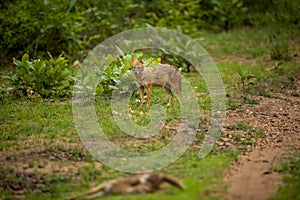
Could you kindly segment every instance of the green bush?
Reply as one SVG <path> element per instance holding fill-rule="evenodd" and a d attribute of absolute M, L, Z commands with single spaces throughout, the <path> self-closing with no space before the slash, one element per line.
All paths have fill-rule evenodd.
<path fill-rule="evenodd" d="M 36 0 L 12 1 L 4 0 L 0 5 L 0 49 L 1 53 L 0 58 L 1 64 L 5 65 L 10 62 L 12 57 L 18 58 L 25 53 L 32 55 L 33 59 L 47 57 L 46 52 L 51 52 L 52 55 L 57 56 L 62 52 L 65 52 L 65 56 L 70 60 L 81 60 L 86 56 L 88 51 L 100 42 L 111 36 L 126 30 L 144 26 L 162 27 L 174 29 L 195 38 L 199 37 L 201 28 L 228 30 L 240 26 L 248 25 L 253 26 L 277 24 L 283 24 L 287 26 L 299 25 L 300 17 L 298 13 L 299 2 L 292 0 L 215 0 L 177 1 L 173 0 L 167 1 L 162 0 L 148 1 L 126 0 L 121 1 L 117 0 L 103 1 L 105 0 L 65 0 L 61 1 L 57 0 Z"/>
<path fill-rule="evenodd" d="M 156 12 L 153 12 L 152 15 L 156 19 L 153 25 L 157 27 L 162 27 L 167 28 L 174 29 L 185 34 L 192 36 L 197 36 L 199 28 L 205 24 L 201 18 L 204 12 L 201 9 L 201 3 L 200 5 L 201 0 L 197 0 L 195 1 L 159 1 Z"/>
<path fill-rule="evenodd" d="M 283 26 L 288 27 L 296 25 L 296 26 L 300 24 L 300 17 L 298 9 L 300 5 L 298 1 L 290 0 L 243 0 L 244 4 L 248 9 L 247 16 L 244 16 L 244 25 L 259 26 L 271 26 L 269 25 L 276 26 Z"/>
<path fill-rule="evenodd" d="M 49 52 L 49 60 L 40 60 L 42 59 L 29 60 L 29 54 L 24 54 L 21 61 L 14 59 L 13 62 L 15 66 L 15 73 L 10 76 L 3 76 L 2 78 L 8 81 L 11 86 L 15 92 L 21 91 L 24 95 L 29 91 L 42 96 L 43 98 L 58 96 L 65 96 L 70 94 L 70 90 L 73 83 L 73 76 L 75 71 L 74 67 L 69 65 L 67 60 L 63 57 L 62 53 L 58 58 L 54 59 Z"/>
<path fill-rule="evenodd" d="M 89 68 L 81 68 L 77 77 L 76 78 L 75 89 L 77 90 L 74 92 L 80 96 L 85 96 L 91 94 L 95 92 L 98 95 L 102 95 L 109 96 L 112 94 L 113 90 L 117 90 L 122 93 L 128 93 L 129 89 L 134 87 L 132 80 L 134 80 L 134 75 L 130 71 L 131 67 L 131 63 L 130 58 L 133 57 L 140 60 L 143 58 L 146 66 L 149 67 L 154 66 L 160 63 L 160 58 L 155 58 L 146 56 L 142 53 L 130 53 L 132 54 L 127 54 L 117 58 L 110 57 L 105 59 L 109 60 L 113 60 L 111 63 L 103 68 L 99 66 L 96 72 L 96 76 L 95 76 L 89 72 Z M 119 88 L 118 85 L 121 81 L 122 79 L 122 88 Z"/>
<path fill-rule="evenodd" d="M 211 11 L 206 14 L 207 19 L 209 23 L 221 28 L 227 31 L 233 27 L 242 25 L 243 23 L 244 16 L 246 15 L 247 10 L 248 10 L 246 6 L 244 5 L 243 0 L 210 0 L 208 1 L 204 1 L 204 5 Z"/>
<path fill-rule="evenodd" d="M 0 18 L 1 22 L 0 27 L 0 50 L 2 53 L 0 59 L 4 61 L 11 60 L 11 57 L 18 57 L 26 52 L 33 56 L 34 60 L 37 57 L 47 57 L 46 51 L 50 52 L 57 57 L 62 51 L 66 52 L 68 56 L 74 56 L 79 50 L 84 48 L 84 39 L 80 32 L 84 29 L 84 18 L 82 18 L 81 13 L 76 10 L 74 6 L 75 1 L 61 1 L 55 0 L 51 1 L 43 0 L 36 0 L 30 1 L 4 1 L 0 8 Z"/>
<path fill-rule="evenodd" d="M 269 41 L 270 45 L 269 49 L 271 58 L 273 60 L 281 60 L 288 61 L 292 60 L 291 52 L 292 48 L 292 44 L 291 44 L 290 40 L 287 35 L 283 34 L 283 35 L 278 34 L 274 34 L 270 36 L 269 37 Z"/>
<path fill-rule="evenodd" d="M 124 76 L 126 76 L 127 72 L 131 69 L 130 56 L 131 55 L 126 55 L 123 59 L 119 58 L 114 60 L 110 65 L 105 67 L 104 71 L 98 76 L 99 83 L 103 89 L 103 93 L 106 94 L 111 94 L 111 92 L 115 89 L 117 89 L 116 85 L 120 83 L 120 79 Z"/>

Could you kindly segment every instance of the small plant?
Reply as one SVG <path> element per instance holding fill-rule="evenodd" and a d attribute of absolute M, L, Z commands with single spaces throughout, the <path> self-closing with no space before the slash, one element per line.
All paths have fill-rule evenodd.
<path fill-rule="evenodd" d="M 235 127 L 236 130 L 241 130 L 245 131 L 249 130 L 249 126 L 243 123 L 236 123 L 234 127 Z"/>
<path fill-rule="evenodd" d="M 239 81 L 242 83 L 242 87 L 244 91 L 246 87 L 246 86 L 252 84 L 254 84 L 254 81 L 252 81 L 256 78 L 255 75 L 251 74 L 248 70 L 247 68 L 242 68 L 240 65 L 237 69 L 238 77 Z"/>
<path fill-rule="evenodd" d="M 243 99 L 244 103 L 249 104 L 259 104 L 259 100 L 251 98 L 245 97 Z"/>
<path fill-rule="evenodd" d="M 258 130 L 256 130 L 255 133 L 255 137 L 260 137 L 264 135 L 264 131 L 260 129 Z"/>
<path fill-rule="evenodd" d="M 241 106 L 238 101 L 233 99 L 234 98 L 228 98 L 227 104 L 227 108 L 231 110 L 235 110 L 241 107 Z"/>
<path fill-rule="evenodd" d="M 35 162 L 34 161 L 30 161 L 28 164 L 28 168 L 34 168 L 35 164 Z"/>
<path fill-rule="evenodd" d="M 274 69 L 277 70 L 279 70 L 280 66 L 283 65 L 283 62 L 276 61 L 274 65 Z"/>
<path fill-rule="evenodd" d="M 290 61 L 292 58 L 291 54 L 290 56 L 291 49 L 291 45 L 288 39 L 286 38 L 281 39 L 280 37 L 276 35 L 272 35 L 269 37 L 270 47 L 270 55 L 272 60 L 279 60 Z"/>
<path fill-rule="evenodd" d="M 15 75 L 7 76 L 2 77 L 9 82 L 13 88 L 14 91 L 22 91 L 22 93 L 31 97 L 34 93 L 29 91 L 34 91 L 35 96 L 49 97 L 56 96 L 64 96 L 70 94 L 70 89 L 73 83 L 74 68 L 68 64 L 68 60 L 65 59 L 62 54 L 56 59 L 53 58 L 49 52 L 48 54 L 50 58 L 49 60 L 43 60 L 37 59 L 33 60 L 29 60 L 29 54 L 24 54 L 21 61 L 14 59 L 13 62 L 16 67 Z"/>

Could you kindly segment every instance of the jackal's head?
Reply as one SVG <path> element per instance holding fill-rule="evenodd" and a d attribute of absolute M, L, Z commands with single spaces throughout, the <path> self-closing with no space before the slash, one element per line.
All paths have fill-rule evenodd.
<path fill-rule="evenodd" d="M 144 70 L 144 62 L 133 58 L 134 57 L 131 57 L 131 61 L 132 71 L 134 74 L 135 75 L 137 76 L 138 75 Z"/>

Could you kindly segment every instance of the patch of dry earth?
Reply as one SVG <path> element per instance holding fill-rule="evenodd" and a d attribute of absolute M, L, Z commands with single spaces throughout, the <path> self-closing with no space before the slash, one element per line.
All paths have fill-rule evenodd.
<path fill-rule="evenodd" d="M 249 146 L 245 154 L 240 156 L 235 163 L 231 165 L 225 174 L 224 180 L 228 183 L 229 187 L 225 195 L 225 199 L 233 200 L 238 199 L 248 200 L 252 199 L 259 200 L 267 199 L 274 195 L 283 184 L 282 179 L 282 174 L 274 171 L 274 167 L 280 167 L 283 160 L 300 154 L 300 99 L 299 95 L 300 83 L 298 78 L 297 87 L 293 92 L 288 92 L 284 94 L 274 94 L 272 98 L 262 97 L 250 97 L 253 98 L 259 98 L 259 104 L 255 105 L 246 105 L 243 109 L 228 111 L 227 122 L 228 127 L 232 127 L 233 124 L 240 123 L 246 124 L 254 130 L 262 130 L 264 134 L 253 139 L 256 144 Z M 232 130 L 225 130 L 223 135 L 227 136 L 232 134 Z M 227 138 L 226 142 L 230 144 L 233 140 Z M 292 94 L 299 94 L 297 95 L 290 95 Z"/>

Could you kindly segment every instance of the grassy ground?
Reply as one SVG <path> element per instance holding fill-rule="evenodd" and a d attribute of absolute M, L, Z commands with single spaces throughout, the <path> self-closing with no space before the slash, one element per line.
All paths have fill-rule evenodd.
<path fill-rule="evenodd" d="M 7 199 L 19 197 L 26 197 L 26 199 L 59 199 L 86 191 L 90 186 L 124 174 L 101 164 L 94 160 L 82 145 L 74 127 L 71 100 L 60 100 L 40 102 L 24 98 L 4 97 L 0 109 L 0 158 L 2 163 L 0 167 L 0 198 Z M 241 107 L 244 103 L 254 104 L 259 102 L 251 98 L 251 93 L 267 96 L 279 88 L 262 88 L 258 85 L 268 81 L 273 81 L 275 86 L 278 81 L 284 81 L 292 87 L 293 79 L 292 74 L 300 68 L 299 63 L 295 62 L 294 54 L 299 50 L 295 44 L 299 44 L 299 32 L 276 32 L 272 29 L 243 29 L 232 31 L 228 33 L 213 33 L 203 32 L 201 41 L 203 45 L 213 57 L 222 75 L 227 91 L 227 101 L 228 109 L 235 109 Z M 181 179 L 188 189 L 182 191 L 166 186 L 158 193 L 140 196 L 114 196 L 106 199 L 220 199 L 220 195 L 226 190 L 226 186 L 222 180 L 224 170 L 237 156 L 240 152 L 229 149 L 223 150 L 216 148 L 206 157 L 200 161 L 198 157 L 199 147 L 207 129 L 209 118 L 210 102 L 204 82 L 200 80 L 197 73 L 183 74 L 192 84 L 199 99 L 201 125 L 197 131 L 196 139 L 189 149 L 178 160 L 158 172 L 173 175 Z M 115 124 L 111 115 L 110 101 L 104 98 L 99 98 L 96 102 L 96 107 L 99 123 L 104 129 L 108 137 L 114 142 L 126 149 L 133 151 L 147 152 L 160 149 L 172 139 L 174 132 L 171 128 L 176 125 L 180 116 L 178 102 L 166 111 L 168 128 L 164 128 L 155 138 L 145 141 L 129 139 Z M 132 112 L 132 118 L 140 125 L 149 123 L 148 111 L 146 107 L 139 108 L 135 100 L 139 96 L 135 95 L 131 100 Z M 152 103 L 166 104 L 169 100 L 163 89 L 154 89 Z M 272 52 L 282 54 L 282 63 L 276 62 L 270 58 Z M 287 194 L 286 190 L 295 190 L 296 186 L 291 183 L 293 187 L 284 189 L 278 194 L 278 198 Z M 236 129 L 251 129 L 245 124 L 236 124 Z M 276 44 L 269 42 L 270 36 L 277 35 Z M 244 74 L 239 74 L 238 67 L 249 70 Z M 274 78 L 286 74 L 288 78 L 283 80 Z M 289 46 L 289 50 L 286 56 L 284 49 L 287 42 Z M 255 79 L 247 78 L 248 75 L 254 75 Z M 252 144 L 247 142 L 240 145 L 245 146 Z M 264 134 L 258 131 L 257 136 Z M 254 86 L 249 84 L 255 80 Z M 291 176 L 298 173 L 293 171 Z"/>
<path fill-rule="evenodd" d="M 284 181 L 285 185 L 281 188 L 279 190 L 276 196 L 272 198 L 273 200 L 288 199 L 300 199 L 299 189 L 300 187 L 300 157 L 293 157 L 295 158 L 290 158 L 289 160 L 282 163 L 281 169 L 275 169 L 275 171 L 280 171 L 278 172 L 284 173 Z"/>

